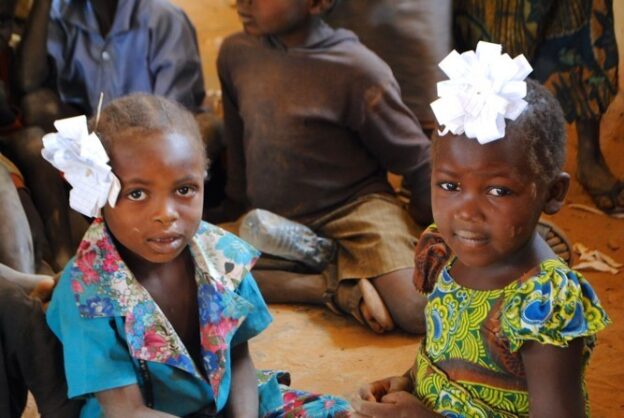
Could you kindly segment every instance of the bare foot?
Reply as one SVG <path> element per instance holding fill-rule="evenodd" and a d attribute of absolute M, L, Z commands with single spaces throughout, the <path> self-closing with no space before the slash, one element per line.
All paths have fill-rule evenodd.
<path fill-rule="evenodd" d="M 576 122 L 578 141 L 577 166 L 577 177 L 583 188 L 587 191 L 598 208 L 608 213 L 624 212 L 624 184 L 613 175 L 606 163 L 600 147 L 600 119 L 595 119 L 585 120 L 581 119 Z"/>
<path fill-rule="evenodd" d="M 350 314 L 359 322 L 367 326 L 373 331 L 377 333 L 383 333 L 394 329 L 394 324 L 390 315 L 381 298 L 371 283 L 366 279 L 361 279 L 357 280 L 347 280 L 341 282 L 336 293 L 336 303 L 343 312 Z"/>
<path fill-rule="evenodd" d="M 586 192 L 589 194 L 597 208 L 607 213 L 617 213 L 624 212 L 624 183 L 616 179 L 606 167 L 600 164 L 594 165 L 586 162 L 579 166 L 577 177 Z"/>

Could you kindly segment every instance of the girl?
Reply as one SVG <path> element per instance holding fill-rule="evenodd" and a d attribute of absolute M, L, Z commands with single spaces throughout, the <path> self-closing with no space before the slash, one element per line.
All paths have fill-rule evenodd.
<path fill-rule="evenodd" d="M 529 81 L 525 104 L 516 93 L 506 97 L 500 92 L 523 91 L 521 81 L 527 74 L 522 59 L 514 61 L 498 52 L 492 56 L 490 43 L 465 56 L 454 55 L 440 66 L 454 78 L 438 87 L 443 97 L 433 108 L 439 120 L 452 134 L 438 133 L 433 142 L 432 200 L 435 225 L 423 233 L 417 249 L 415 283 L 418 289 L 427 294 L 426 319 L 426 336 L 412 369 L 403 376 L 381 380 L 361 388 L 353 405 L 360 414 L 378 417 L 421 416 L 514 417 L 518 416 L 583 417 L 589 412 L 583 381 L 583 370 L 595 341 L 594 335 L 608 324 L 609 320 L 588 282 L 557 257 L 535 230 L 541 213 L 554 214 L 561 208 L 569 185 L 569 175 L 561 171 L 565 156 L 565 124 L 559 104 L 541 85 Z M 507 103 L 506 117 L 516 117 L 505 127 L 501 117 L 488 118 L 488 112 L 501 103 Z M 468 115 L 446 114 L 445 110 L 457 110 L 458 106 L 467 110 Z M 504 80 L 505 67 L 514 76 Z"/>
<path fill-rule="evenodd" d="M 102 112 L 91 135 L 73 119 L 56 122 L 60 133 L 45 139 L 44 156 L 63 171 L 73 187 L 70 203 L 92 217 L 102 206 L 102 217 L 97 217 L 83 238 L 76 255 L 64 270 L 47 313 L 48 323 L 63 345 L 69 396 L 85 398 L 81 417 L 122 417 L 215 416 L 254 417 L 270 413 L 277 416 L 292 410 L 304 416 L 339 416 L 347 407 L 344 401 L 297 392 L 281 393 L 275 374 L 263 374 L 263 384 L 259 389 L 247 342 L 269 325 L 271 317 L 250 272 L 258 253 L 251 246 L 217 227 L 201 222 L 204 183 L 207 167 L 204 146 L 192 115 L 179 105 L 155 96 L 134 95 L 111 102 Z"/>

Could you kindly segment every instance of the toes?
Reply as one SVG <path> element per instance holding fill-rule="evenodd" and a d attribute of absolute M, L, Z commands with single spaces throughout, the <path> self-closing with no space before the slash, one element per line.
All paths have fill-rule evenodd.
<path fill-rule="evenodd" d="M 360 307 L 361 312 L 363 304 L 370 315 L 383 329 L 388 331 L 394 329 L 394 323 L 390 314 L 383 301 L 374 287 L 367 279 L 360 279 L 358 284 L 362 293 L 362 301 Z"/>
<path fill-rule="evenodd" d="M 362 318 L 365 322 L 368 327 L 374 332 L 380 334 L 384 333 L 386 331 L 383 326 L 376 321 L 374 316 L 373 316 L 364 302 L 360 303 L 360 311 Z"/>

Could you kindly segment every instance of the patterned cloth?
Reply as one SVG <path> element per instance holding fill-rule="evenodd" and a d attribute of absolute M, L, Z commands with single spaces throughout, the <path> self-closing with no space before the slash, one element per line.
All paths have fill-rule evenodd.
<path fill-rule="evenodd" d="M 434 284 L 426 279 L 432 275 L 418 274 L 416 280 L 422 290 L 428 293 L 426 312 L 427 330 L 425 342 L 418 354 L 411 376 L 415 383 L 414 394 L 433 410 L 446 416 L 493 417 L 529 416 L 529 404 L 526 378 L 519 350 L 527 340 L 564 347 L 574 338 L 585 337 L 585 364 L 594 345 L 596 333 L 606 327 L 610 321 L 592 288 L 582 275 L 572 270 L 560 259 L 551 259 L 541 263 L 537 269 L 512 282 L 503 289 L 489 290 L 478 290 L 462 287 L 449 274 L 450 263 L 445 263 Z M 420 240 L 430 244 L 427 248 L 419 247 L 422 253 L 430 255 L 417 258 L 417 266 L 429 265 L 435 270 L 440 264 L 440 253 L 444 251 L 436 237 L 436 230 L 431 228 L 425 234 L 430 236 Z M 423 264 L 418 261 L 430 260 Z"/>
<path fill-rule="evenodd" d="M 505 52 L 512 56 L 524 54 L 534 67 L 532 76 L 545 85 L 559 101 L 569 122 L 579 119 L 589 119 L 596 118 L 603 114 L 617 93 L 617 78 L 618 56 L 615 36 L 612 0 L 493 0 L 489 1 L 473 0 L 455 0 L 454 5 L 455 39 L 458 50 L 474 49 L 479 40 L 501 43 Z"/>
<path fill-rule="evenodd" d="M 5 156 L 0 152 L 0 166 L 3 166 L 8 172 L 14 184 L 17 189 L 22 188 L 26 188 L 24 178 L 21 172 L 14 163 Z"/>
<path fill-rule="evenodd" d="M 137 280 L 121 258 L 103 221 L 98 218 L 86 233 L 75 257 L 67 266 L 56 289 L 47 314 L 49 326 L 63 344 L 69 396 L 87 398 L 80 417 L 102 417 L 103 413 L 94 393 L 137 383 L 147 398 L 152 398 L 154 409 L 181 416 L 203 411 L 218 412 L 225 406 L 231 387 L 230 349 L 248 340 L 262 331 L 271 321 L 271 316 L 249 271 L 258 255 L 256 250 L 243 241 L 215 226 L 203 222 L 189 245 L 195 264 L 199 311 L 201 352 L 207 380 L 203 378 L 187 349 L 160 308 Z M 350 408 L 345 401 L 324 396 L 310 399 L 279 384 L 276 373 L 260 373 L 266 378 L 260 379 L 260 415 L 299 408 L 301 417 L 325 417 L 334 415 L 313 413 L 332 402 L 343 410 Z M 147 384 L 142 368 L 142 361 L 146 364 L 151 384 Z M 151 396 L 146 394 L 150 385 Z"/>

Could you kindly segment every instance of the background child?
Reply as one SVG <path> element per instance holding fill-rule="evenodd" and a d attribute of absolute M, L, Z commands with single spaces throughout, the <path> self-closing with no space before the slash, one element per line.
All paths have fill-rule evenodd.
<path fill-rule="evenodd" d="M 535 229 L 541 213 L 554 214 L 562 206 L 569 184 L 569 175 L 561 171 L 565 156 L 565 123 L 560 106 L 544 87 L 532 81 L 528 83 L 527 108 L 506 126 L 502 139 L 483 144 L 457 130 L 435 136 L 433 144 L 432 199 L 435 225 L 422 235 L 417 250 L 415 284 L 429 298 L 426 309 L 427 333 L 412 369 L 404 376 L 377 381 L 361 389 L 353 405 L 360 414 L 382 417 L 407 416 L 476 416 L 499 417 L 524 416 L 573 417 L 585 416 L 588 406 L 583 380 L 583 371 L 595 340 L 594 335 L 610 322 L 588 282 L 558 258 Z M 484 87 L 491 76 L 484 68 L 502 68 L 486 63 L 481 69 L 487 76 L 479 80 Z M 462 130 L 477 129 L 480 142 L 483 125 L 460 124 Z M 470 90 L 459 91 L 454 98 L 470 98 Z M 499 99 L 488 96 L 480 110 Z M 458 89 L 451 81 L 445 87 Z M 461 65 L 453 64 L 454 69 L 461 72 Z M 510 108 L 520 103 L 511 100 Z"/>
<path fill-rule="evenodd" d="M 224 123 L 228 160 L 227 196 L 239 209 L 261 208 L 306 225 L 320 235 L 336 240 L 338 244 L 337 261 L 320 274 L 307 274 L 279 271 L 279 267 L 267 266 L 254 272 L 264 296 L 270 302 L 328 303 L 352 314 L 378 332 L 391 329 L 395 324 L 408 332 L 422 332 L 424 325 L 422 315 L 423 299 L 411 286 L 413 267 L 412 253 L 417 234 L 416 222 L 428 223 L 430 218 L 429 175 L 429 142 L 416 119 L 401 100 L 399 88 L 388 66 L 360 43 L 351 31 L 331 29 L 320 17 L 334 6 L 334 0 L 297 1 L 293 0 L 240 0 L 236 5 L 246 33 L 232 35 L 223 42 L 218 59 L 218 70 L 223 91 Z M 386 178 L 388 170 L 403 175 L 412 192 L 409 213 L 397 200 Z"/>
<path fill-rule="evenodd" d="M 67 266 L 54 293 L 47 315 L 49 325 L 62 342 L 69 397 L 86 397 L 81 417 L 118 416 L 186 416 L 191 414 L 245 417 L 254 417 L 283 409 L 297 411 L 303 416 L 339 416 L 347 403 L 336 399 L 294 392 L 282 397 L 275 376 L 264 376 L 260 402 L 256 376 L 246 342 L 270 324 L 271 317 L 249 271 L 258 253 L 246 243 L 217 227 L 201 222 L 204 178 L 207 168 L 204 146 L 194 117 L 180 105 L 155 96 L 135 95 L 111 102 L 103 111 L 95 129 L 110 157 L 112 170 L 122 186 L 117 198 L 114 187 L 103 182 L 95 209 L 109 200 L 111 204 L 103 208 L 103 218 L 96 219 L 87 232 L 74 259 Z M 67 125 L 87 131 L 73 120 L 66 120 L 60 134 L 50 139 L 44 154 L 58 165 L 57 156 L 68 154 L 63 142 L 76 140 L 85 146 L 89 139 L 67 137 Z M 104 167 L 92 166 L 96 155 L 92 154 L 86 159 L 77 159 L 71 165 L 87 164 L 92 172 Z M 84 202 L 92 198 L 76 183 L 72 192 Z M 74 177 L 65 171 L 68 180 Z"/>
<path fill-rule="evenodd" d="M 608 213 L 624 212 L 624 181 L 616 177 L 608 166 L 601 149 L 601 120 L 618 92 L 618 52 L 614 22 L 614 1 L 572 0 L 563 2 L 535 0 L 492 1 L 470 0 L 455 0 L 453 4 L 455 44 L 460 51 L 474 48 L 480 39 L 501 43 L 510 54 L 524 53 L 535 68 L 532 77 L 544 84 L 558 100 L 568 122 L 575 124 L 578 143 L 576 163 L 578 180 L 598 208 Z"/>

